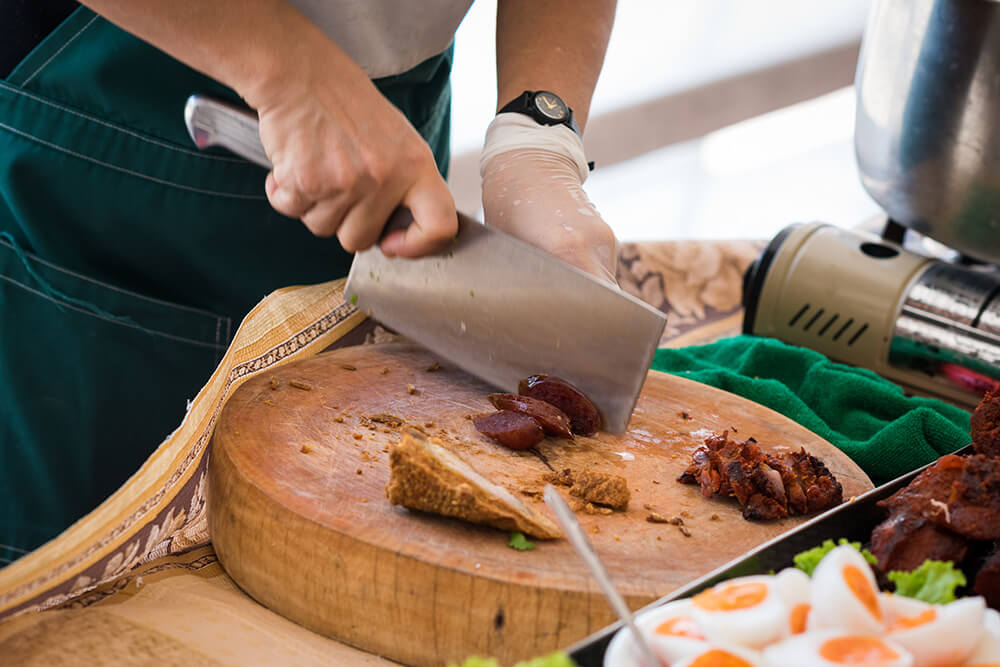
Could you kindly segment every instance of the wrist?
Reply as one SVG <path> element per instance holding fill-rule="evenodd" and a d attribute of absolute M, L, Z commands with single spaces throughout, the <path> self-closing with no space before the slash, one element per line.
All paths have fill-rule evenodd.
<path fill-rule="evenodd" d="M 251 107 L 260 111 L 289 102 L 294 96 L 315 94 L 323 87 L 322 79 L 332 74 L 345 85 L 354 77 L 369 81 L 361 68 L 308 19 L 288 4 L 288 15 L 283 15 L 280 21 L 244 52 L 243 62 L 235 65 L 232 87 Z"/>
<path fill-rule="evenodd" d="M 499 155 L 513 151 L 542 151 L 560 159 L 567 164 L 567 168 L 578 178 L 581 185 L 586 179 L 589 172 L 581 137 L 568 127 L 564 125 L 543 126 L 523 114 L 505 113 L 496 116 L 487 131 L 483 149 L 480 158 L 480 173 L 484 176 L 490 162 Z"/>

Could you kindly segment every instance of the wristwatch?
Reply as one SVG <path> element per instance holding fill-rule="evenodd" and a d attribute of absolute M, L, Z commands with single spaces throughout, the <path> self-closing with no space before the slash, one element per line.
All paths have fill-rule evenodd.
<path fill-rule="evenodd" d="M 548 91 L 525 91 L 519 96 L 502 107 L 497 113 L 520 113 L 530 117 L 540 124 L 550 126 L 562 124 L 574 131 L 577 135 L 581 134 L 573 115 L 572 109 L 557 95 Z"/>

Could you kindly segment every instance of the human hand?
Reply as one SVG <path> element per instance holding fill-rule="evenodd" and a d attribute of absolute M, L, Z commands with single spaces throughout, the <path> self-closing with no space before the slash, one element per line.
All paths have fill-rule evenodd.
<path fill-rule="evenodd" d="M 378 242 L 385 222 L 400 204 L 410 208 L 415 221 L 407 230 L 392 232 L 380 242 L 384 254 L 412 257 L 428 254 L 445 245 L 457 233 L 457 217 L 452 196 L 439 173 L 430 148 L 398 109 L 382 96 L 361 69 L 341 52 L 342 59 L 318 59 L 319 68 L 298 62 L 294 76 L 282 77 L 249 100 L 259 113 L 261 140 L 273 165 L 264 186 L 271 205 L 282 214 L 300 219 L 317 237 L 336 235 L 344 249 L 355 253 Z"/>
<path fill-rule="evenodd" d="M 612 230 L 602 218 L 582 188 L 582 178 L 577 164 L 570 157 L 544 147 L 523 147 L 490 156 L 488 151 L 481 167 L 483 182 L 483 203 L 486 224 L 496 227 L 549 253 L 601 279 L 616 284 L 618 242 Z M 538 127 L 544 131 L 554 129 Z"/>

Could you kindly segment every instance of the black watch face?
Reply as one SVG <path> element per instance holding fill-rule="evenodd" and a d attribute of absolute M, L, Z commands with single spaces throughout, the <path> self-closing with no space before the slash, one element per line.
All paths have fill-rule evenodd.
<path fill-rule="evenodd" d="M 569 113 L 567 106 L 559 97 L 552 93 L 544 91 L 541 91 L 535 94 L 534 100 L 534 104 L 537 110 L 546 118 L 556 122 L 562 122 L 568 117 Z"/>

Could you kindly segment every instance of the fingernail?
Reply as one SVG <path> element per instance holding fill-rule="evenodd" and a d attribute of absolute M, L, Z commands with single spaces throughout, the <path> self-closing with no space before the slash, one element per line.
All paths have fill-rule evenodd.
<path fill-rule="evenodd" d="M 396 232 L 388 235 L 380 244 L 380 248 L 383 254 L 387 257 L 392 257 L 396 256 L 402 242 L 402 232 Z"/>

